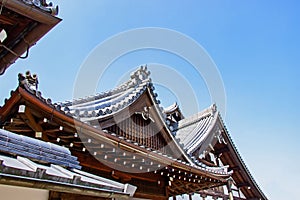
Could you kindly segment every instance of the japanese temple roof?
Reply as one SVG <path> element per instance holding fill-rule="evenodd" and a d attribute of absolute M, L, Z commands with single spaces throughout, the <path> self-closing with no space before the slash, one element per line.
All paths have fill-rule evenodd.
<path fill-rule="evenodd" d="M 233 175 L 232 175 L 237 186 L 242 187 L 242 191 L 246 194 L 245 189 L 247 187 L 254 191 L 256 196 L 262 199 L 267 199 L 266 197 L 254 179 L 242 158 L 235 145 L 225 125 L 215 104 L 214 104 L 203 111 L 196 114 L 190 117 L 183 119 L 179 121 L 176 128 L 174 132 L 175 137 L 179 139 L 183 143 L 184 147 L 183 148 L 190 154 L 197 152 L 200 154 L 211 152 L 222 155 L 221 159 L 224 164 L 236 167 L 228 168 L 233 170 Z"/>
<path fill-rule="evenodd" d="M 157 95 L 154 92 L 154 87 L 149 76 L 150 74 L 146 67 L 143 66 L 131 74 L 130 79 L 126 82 L 115 88 L 109 91 L 87 97 L 59 103 L 55 103 L 55 105 L 61 107 L 61 110 L 65 111 L 67 114 L 77 118 L 83 121 L 90 121 L 107 117 L 111 116 L 124 109 L 131 105 L 133 103 L 149 88 L 155 99 L 155 103 L 159 103 L 159 100 L 156 99 Z"/>
<path fill-rule="evenodd" d="M 57 24 L 62 20 L 54 16 L 58 13 L 58 7 L 50 4 L 45 3 L 41 0 L 7 0 L 0 2 L 1 9 L 0 22 L 0 30 L 1 34 L 0 43 L 0 75 L 4 73 L 6 69 L 18 59 L 24 59 L 28 57 L 29 51 L 31 47 Z M 24 57 L 21 55 L 25 53 Z"/>
<path fill-rule="evenodd" d="M 85 122 L 102 119 L 110 116 L 115 115 L 123 109 L 125 109 L 139 99 L 139 98 L 144 92 L 148 91 L 153 98 L 155 104 L 160 104 L 160 100 L 158 100 L 157 95 L 154 91 L 155 89 L 152 83 L 150 76 L 150 71 L 148 71 L 147 66 L 142 66 L 136 70 L 137 71 L 132 72 L 128 81 L 113 89 L 102 93 L 78 99 L 74 99 L 73 101 L 69 101 L 57 103 L 54 103 L 55 106 L 66 113 L 66 114 Z M 211 167 L 207 166 L 203 163 L 199 162 L 195 159 L 191 157 L 184 151 L 181 152 L 188 158 L 188 162 L 186 164 L 193 166 L 202 170 L 221 175 L 228 175 L 232 172 L 228 172 L 226 167 L 218 168 L 220 167 Z M 175 103 L 166 109 L 159 107 L 159 113 L 163 118 L 164 124 L 167 120 L 165 115 L 172 113 L 176 111 L 179 112 L 180 118 L 184 118 L 182 114 L 177 103 Z M 182 149 L 175 139 L 173 138 L 174 142 L 181 151 Z M 150 152 L 161 154 L 161 152 L 149 149 Z M 168 155 L 163 156 L 168 157 L 172 160 L 177 160 Z M 166 123 L 165 125 L 169 131 L 170 127 Z M 135 142 L 133 142 L 138 146 L 144 146 Z M 170 134 L 171 138 L 174 135 Z M 115 135 L 114 133 L 111 134 Z"/>
<path fill-rule="evenodd" d="M 24 136 L 22 136 L 0 129 L 1 141 L 5 140 L 9 145 L 4 146 L 1 142 L 0 151 L 0 183 L 9 184 L 20 186 L 33 187 L 41 189 L 47 189 L 57 191 L 69 192 L 81 194 L 84 190 L 88 195 L 102 197 L 127 197 L 132 196 L 136 188 L 135 186 L 124 184 L 91 174 L 80 170 L 81 167 L 66 166 L 66 164 L 58 161 L 57 155 L 60 154 L 69 155 L 64 159 L 68 162 L 75 157 L 70 155 L 70 151 L 66 148 Z M 28 150 L 28 144 L 32 145 L 32 149 Z M 44 155 L 49 157 L 48 159 L 40 155 Z M 21 150 L 22 146 L 24 148 L 23 153 Z M 51 159 L 54 154 L 55 158 Z M 38 147 L 35 152 L 35 147 Z"/>
<path fill-rule="evenodd" d="M 0 109 L 0 124 L 6 129 L 18 130 L 18 133 L 22 133 L 23 127 L 28 130 L 27 134 L 34 136 L 38 130 L 42 130 L 45 140 L 58 144 L 63 144 L 71 149 L 76 156 L 81 156 L 82 159 L 96 159 L 91 155 L 102 158 L 101 162 L 107 162 L 106 166 L 113 165 L 117 165 L 127 170 L 133 170 L 136 174 L 138 170 L 141 173 L 154 172 L 156 177 L 165 176 L 173 176 L 172 195 L 194 192 L 201 189 L 225 184 L 227 178 L 231 176 L 231 172 L 228 172 L 228 166 L 220 167 L 213 167 L 197 161 L 197 159 L 190 157 L 186 160 L 166 154 L 138 143 L 119 136 L 111 132 L 104 131 L 100 128 L 81 121 L 68 113 L 70 111 L 64 111 L 60 105 L 73 106 L 67 102 L 58 104 L 52 103 L 51 99 L 45 99 L 37 89 L 37 77 L 32 77 L 29 72 L 24 76 L 19 73 L 19 79 L 20 85 L 16 90 L 11 92 L 11 97 L 5 100 L 5 104 Z M 155 94 L 150 91 L 151 84 L 147 84 L 147 95 L 151 96 L 153 102 Z M 176 142 L 171 132 L 172 143 L 176 144 L 186 156 L 188 156 Z M 184 193 L 181 185 L 186 183 L 193 185 L 193 187 L 184 188 Z M 93 149 L 87 150 L 85 144 L 89 144 L 93 145 Z M 77 105 L 85 103 L 83 98 Z M 126 93 L 126 88 L 120 87 L 122 91 Z M 30 121 L 24 119 L 30 119 L 35 118 L 30 125 Z M 89 167 L 88 163 L 82 163 L 83 166 Z M 76 131 L 80 131 L 80 141 Z M 144 66 L 137 71 L 145 70 Z M 103 96 L 109 97 L 112 93 Z M 97 160 L 92 164 L 97 165 Z M 131 164 L 125 166 L 125 162 Z M 140 80 L 140 84 L 145 83 Z M 111 92 L 117 94 L 120 92 Z M 25 106 L 25 111 L 22 107 Z M 41 125 L 34 125 L 38 123 Z M 21 113 L 19 112 L 21 107 Z"/>
<path fill-rule="evenodd" d="M 71 116 L 67 114 L 67 112 L 62 110 L 61 107 L 56 104 L 53 104 L 50 99 L 46 99 L 42 97 L 40 92 L 35 92 L 28 84 L 23 82 L 24 89 L 20 87 L 14 92 L 11 92 L 12 96 L 10 99 L 6 100 L 7 104 L 0 108 L 1 114 L 0 119 L 3 120 L 9 112 L 10 108 L 15 107 L 15 105 L 9 103 L 12 102 L 16 103 L 23 98 L 38 107 L 40 103 L 41 105 L 45 109 L 50 111 L 52 116 L 58 116 L 65 119 L 69 123 L 74 123 L 83 128 L 79 128 L 89 130 L 98 135 L 97 137 L 98 139 L 100 135 L 103 139 L 110 141 L 112 140 L 118 143 L 119 146 L 127 146 L 130 148 L 134 148 L 138 151 L 143 155 L 143 154 L 147 157 L 151 157 L 155 160 L 159 160 L 161 166 L 167 165 L 165 166 L 171 165 L 175 167 L 184 168 L 190 171 L 194 171 L 199 174 L 203 173 L 207 175 L 212 177 L 217 176 L 221 179 L 224 177 L 229 177 L 231 173 L 227 171 L 227 168 L 211 167 L 207 166 L 202 163 L 196 163 L 190 156 L 191 162 L 186 162 L 181 160 L 177 158 L 174 158 L 161 152 L 146 147 L 142 145 L 124 138 L 120 137 L 113 133 L 110 134 L 96 128 L 80 121 L 78 121 Z M 21 77 L 21 82 L 25 80 L 22 79 L 23 75 L 19 75 L 19 79 Z"/>
<path fill-rule="evenodd" d="M 116 114 L 137 101 L 142 93 L 148 93 L 156 104 L 160 102 L 154 92 L 154 88 L 149 77 L 149 73 L 145 67 L 141 67 L 131 75 L 129 81 L 110 91 L 80 99 L 77 99 L 73 102 L 52 103 L 51 99 L 44 98 L 39 91 L 36 91 L 37 85 L 37 77 L 33 78 L 30 73 L 25 76 L 19 75 L 20 86 L 16 90 L 11 92 L 11 97 L 5 101 L 5 105 L 0 110 L 0 123 L 8 128 L 13 121 L 9 122 L 14 112 L 18 112 L 19 107 L 25 105 L 35 113 L 42 111 L 42 117 L 58 122 L 57 126 L 69 126 L 70 133 L 64 131 L 63 135 L 59 132 L 50 132 L 52 136 L 64 138 L 64 144 L 70 148 L 74 149 L 73 142 L 77 139 L 74 135 L 74 123 L 77 127 L 76 128 L 85 133 L 79 144 L 82 144 L 81 148 L 85 149 L 84 143 L 94 143 L 99 148 L 92 151 L 97 151 L 97 156 L 105 157 L 107 152 L 116 152 L 113 154 L 109 154 L 109 162 L 116 164 L 115 160 L 121 160 L 120 166 L 123 166 L 122 154 L 127 162 L 129 157 L 134 157 L 134 170 L 142 169 L 140 173 L 150 172 L 154 166 L 167 166 L 167 168 L 160 168 L 156 173 L 169 174 L 176 177 L 179 172 L 185 171 L 196 177 L 206 177 L 212 180 L 212 184 L 223 184 L 228 177 L 232 176 L 237 185 L 241 188 L 246 197 L 259 197 L 263 199 L 267 199 L 259 188 L 242 159 L 230 137 L 226 128 L 215 105 L 214 105 L 199 113 L 190 117 L 179 120 L 178 123 L 173 123 L 168 125 L 166 114 L 179 110 L 177 103 L 164 110 L 157 106 L 158 110 L 160 114 L 172 136 L 181 142 L 182 146 L 177 144 L 177 140 L 173 139 L 179 148 L 181 148 L 189 160 L 184 160 L 173 157 L 151 148 L 146 147 L 141 144 L 119 136 L 112 132 L 103 131 L 98 127 L 89 124 L 89 119 L 94 120 L 102 119 L 113 114 Z M 206 164 L 192 155 L 196 150 L 200 153 L 212 151 L 216 154 L 224 153 L 221 157 L 224 167 L 212 166 Z M 174 184 L 180 188 L 180 185 L 185 183 L 175 179 Z M 245 186 L 253 188 L 251 193 L 247 193 Z M 97 111 L 95 116 L 85 114 L 92 111 Z M 102 145 L 106 151 L 101 152 Z M 98 113 L 104 109 L 106 113 Z M 129 152 L 134 149 L 134 155 Z M 175 190 L 173 194 L 179 194 Z M 124 105 L 119 107 L 115 105 Z"/>

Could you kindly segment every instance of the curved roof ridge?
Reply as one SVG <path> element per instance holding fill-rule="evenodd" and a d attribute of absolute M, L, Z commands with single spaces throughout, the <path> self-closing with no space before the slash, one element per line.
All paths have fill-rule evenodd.
<path fill-rule="evenodd" d="M 89 121 L 97 119 L 99 119 L 105 116 L 105 117 L 110 116 L 116 113 L 117 112 L 124 110 L 128 106 L 135 102 L 138 98 L 141 95 L 145 92 L 146 88 L 147 87 L 142 87 L 141 89 L 134 93 L 128 94 L 125 97 L 125 98 L 120 101 L 110 105 L 106 107 L 101 108 L 93 111 L 97 113 L 97 116 L 92 117 L 84 116 L 80 116 L 81 120 L 85 121 Z M 85 115 L 83 112 L 82 115 Z"/>
<path fill-rule="evenodd" d="M 215 111 L 216 113 L 216 106 L 217 105 L 213 104 L 212 105 L 204 110 L 197 113 L 189 117 L 183 119 L 178 122 L 178 129 L 185 128 L 183 127 L 189 126 L 200 121 L 201 120 L 207 117 L 212 116 Z"/>
<path fill-rule="evenodd" d="M 71 100 L 56 103 L 62 106 L 68 106 L 80 104 L 88 102 L 94 100 L 102 99 L 116 94 L 121 93 L 133 87 L 137 87 L 141 84 L 146 81 L 151 82 L 150 75 L 150 70 L 149 72 L 146 65 L 140 67 L 135 71 L 130 74 L 130 79 L 127 81 L 114 88 L 107 91 L 84 97 L 74 99 L 70 101 Z"/>
<path fill-rule="evenodd" d="M 146 87 L 151 87 L 151 90 L 155 90 L 154 89 L 151 78 L 149 77 L 150 73 L 147 68 L 147 66 L 142 66 L 130 74 L 130 79 L 116 88 L 100 94 L 88 96 L 87 98 L 82 98 L 76 99 L 72 101 L 67 101 L 64 103 L 58 103 L 62 108 L 65 111 L 72 116 L 81 118 L 82 120 L 87 121 L 98 119 L 108 116 L 117 112 L 121 110 L 125 107 L 131 104 L 145 91 Z"/>
<path fill-rule="evenodd" d="M 69 108 L 76 109 L 84 109 L 88 107 L 94 107 L 99 104 L 106 102 L 110 102 L 114 100 L 112 99 L 117 99 L 122 98 L 122 97 L 127 95 L 127 94 L 132 92 L 137 88 L 130 88 L 130 89 L 126 91 L 128 92 L 118 93 L 111 96 L 106 97 L 99 99 L 92 100 L 81 104 L 77 104 L 70 106 L 69 107 Z"/>

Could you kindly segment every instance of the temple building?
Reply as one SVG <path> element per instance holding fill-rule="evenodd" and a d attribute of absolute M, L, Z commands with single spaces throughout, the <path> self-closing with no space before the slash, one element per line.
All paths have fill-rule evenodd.
<path fill-rule="evenodd" d="M 38 76 L 29 72 L 17 74 L 18 85 L 0 107 L 0 187 L 1 195 L 7 198 L 22 198 L 18 195 L 29 193 L 28 199 L 68 200 L 75 199 L 154 199 L 161 200 L 178 198 L 183 195 L 188 195 L 191 200 L 197 196 L 206 199 L 267 199 L 250 173 L 237 150 L 226 128 L 216 105 L 212 105 L 205 110 L 190 117 L 185 117 L 177 103 L 165 108 L 161 106 L 148 70 L 146 66 L 141 66 L 131 74 L 126 82 L 108 91 L 77 99 L 61 102 L 54 102 L 49 98 L 45 98 L 38 89 Z M 17 59 L 45 34 L 61 20 L 55 16 L 59 8 L 40 0 L 11 0 L 2 2 L 1 29 L 5 31 L 2 34 L 0 54 L 1 58 L 0 67 L 2 74 Z"/>
<path fill-rule="evenodd" d="M 97 180 L 116 181 L 124 190 L 126 183 L 131 189 L 131 193 L 122 190 L 124 196 L 131 194 L 136 198 L 155 199 L 165 199 L 185 194 L 200 194 L 204 199 L 208 196 L 226 199 L 266 199 L 245 165 L 234 145 L 215 105 L 193 116 L 184 118 L 177 103 L 165 109 L 161 107 L 150 77 L 150 73 L 144 65 L 131 74 L 128 81 L 109 91 L 70 101 L 53 103 L 50 99 L 45 99 L 37 88 L 37 76 L 32 76 L 29 71 L 25 75 L 19 74 L 19 86 L 13 91 L 0 110 L 0 123 L 5 134 L 2 138 L 4 155 L 2 163 L 3 167 L 8 169 L 4 175 L 15 176 L 28 173 L 26 169 L 20 169 L 23 173 L 8 170 L 14 166 L 9 165 L 5 159 L 12 159 L 19 163 L 18 158 L 26 159 L 37 164 L 32 164 L 36 170 L 32 176 L 36 176 L 41 163 L 51 167 L 43 173 L 47 173 L 52 167 L 59 168 L 69 175 L 67 183 L 76 188 L 78 183 L 74 178 L 81 174 L 88 174 Z M 49 199 L 65 199 L 78 197 L 71 187 L 68 194 L 50 186 L 36 183 L 36 188 L 49 190 Z M 2 178 L 0 182 L 19 186 L 28 185 L 22 182 L 31 177 L 24 176 L 22 180 L 14 181 Z M 32 153 L 27 150 L 24 155 L 20 150 L 28 148 L 31 143 L 38 146 L 39 150 Z M 86 193 L 89 199 L 93 196 L 101 197 L 94 193 Z M 51 150 L 57 148 L 60 154 L 56 156 Z M 41 155 L 46 155 L 47 160 Z M 44 148 L 46 153 L 41 152 Z M 15 153 L 14 145 L 17 149 Z"/>

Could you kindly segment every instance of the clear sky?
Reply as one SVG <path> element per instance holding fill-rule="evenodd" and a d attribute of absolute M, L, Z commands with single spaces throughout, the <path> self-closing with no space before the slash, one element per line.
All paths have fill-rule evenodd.
<path fill-rule="evenodd" d="M 223 81 L 227 98 L 226 115 L 224 119 L 230 134 L 249 169 L 266 195 L 271 199 L 298 199 L 299 169 L 300 138 L 298 125 L 300 121 L 298 117 L 300 96 L 300 68 L 299 64 L 300 50 L 300 3 L 296 1 L 240 1 L 216 0 L 206 1 L 194 0 L 186 1 L 150 0 L 122 0 L 118 1 L 104 0 L 96 0 L 76 1 L 67 0 L 54 2 L 60 5 L 60 17 L 64 20 L 42 39 L 31 49 L 29 58 L 25 60 L 19 60 L 0 77 L 0 100 L 9 97 L 9 92 L 17 87 L 17 73 L 24 72 L 28 69 L 38 74 L 40 83 L 39 87 L 45 97 L 50 97 L 55 101 L 59 101 L 72 99 L 73 86 L 80 67 L 89 54 L 96 46 L 110 37 L 121 32 L 136 28 L 149 27 L 160 27 L 174 30 L 186 35 L 201 45 L 209 54 L 217 66 Z M 98 87 L 99 91 L 114 87 L 120 77 L 142 64 L 149 63 L 156 63 L 170 67 L 184 75 L 185 79 L 192 85 L 198 99 L 200 110 L 208 106 L 212 103 L 205 83 L 201 77 L 195 77 L 191 65 L 181 58 L 171 53 L 157 50 L 142 50 L 125 55 L 113 63 L 105 78 L 100 82 Z M 157 90 L 163 106 L 167 106 L 180 94 L 170 95 L 173 91 L 165 92 L 163 86 L 157 86 Z M 182 110 L 187 116 L 193 113 L 186 105 Z"/>

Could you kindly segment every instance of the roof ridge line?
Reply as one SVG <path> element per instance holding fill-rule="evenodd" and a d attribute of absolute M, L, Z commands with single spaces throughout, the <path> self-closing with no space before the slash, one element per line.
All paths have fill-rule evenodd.
<path fill-rule="evenodd" d="M 108 97 L 112 95 L 126 91 L 128 88 L 137 87 L 143 83 L 146 82 L 150 82 L 152 81 L 150 77 L 150 71 L 148 71 L 147 66 L 142 66 L 130 74 L 129 80 L 117 86 L 116 87 L 100 93 L 96 93 L 95 95 L 91 95 L 83 97 L 79 97 L 72 100 L 68 100 L 59 102 L 56 103 L 61 105 L 66 104 L 68 104 L 66 106 L 74 105 L 78 104 L 83 103 L 92 99 L 96 100 L 99 99 Z"/>

